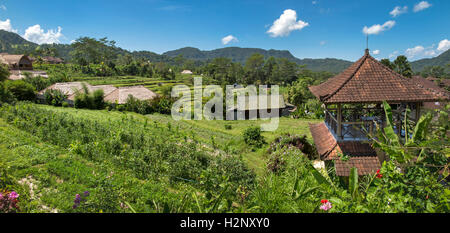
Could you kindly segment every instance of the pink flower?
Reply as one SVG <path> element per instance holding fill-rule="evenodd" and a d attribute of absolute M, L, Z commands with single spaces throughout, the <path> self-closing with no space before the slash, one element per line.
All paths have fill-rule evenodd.
<path fill-rule="evenodd" d="M 19 194 L 18 194 L 14 191 L 9 194 L 9 198 L 10 200 L 14 200 L 18 198 L 19 196 Z"/>
<path fill-rule="evenodd" d="M 327 201 L 325 203 L 321 202 L 323 203 L 321 207 L 320 205 L 320 209 L 326 211 L 327 211 L 332 208 L 332 206 L 331 202 Z"/>

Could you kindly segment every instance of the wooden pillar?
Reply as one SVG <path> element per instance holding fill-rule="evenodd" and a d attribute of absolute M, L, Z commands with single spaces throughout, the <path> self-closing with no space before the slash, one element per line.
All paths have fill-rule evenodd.
<path fill-rule="evenodd" d="M 340 104 L 338 104 L 337 107 L 337 135 L 341 140 L 342 138 L 342 105 Z"/>
<path fill-rule="evenodd" d="M 421 103 L 416 103 L 416 114 L 415 119 L 416 123 L 419 121 L 421 114 L 420 115 L 421 107 Z"/>

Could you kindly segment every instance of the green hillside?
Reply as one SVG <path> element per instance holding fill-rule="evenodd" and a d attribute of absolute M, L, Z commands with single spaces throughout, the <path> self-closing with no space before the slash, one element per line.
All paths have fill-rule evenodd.
<path fill-rule="evenodd" d="M 17 51 L 32 49 L 33 49 L 38 46 L 36 44 L 28 41 L 23 38 L 17 34 L 16 33 L 8 32 L 4 30 L 0 30 L 0 48 L 1 52 L 15 53 Z"/>
<path fill-rule="evenodd" d="M 352 62 L 338 59 L 333 59 L 329 58 L 323 59 L 299 59 L 295 57 L 287 50 L 267 50 L 256 48 L 250 48 L 230 47 L 212 50 L 210 51 L 202 51 L 196 48 L 188 47 L 177 49 L 178 50 L 169 51 L 163 54 L 163 55 L 174 58 L 182 54 L 184 58 L 205 61 L 220 57 L 224 57 L 232 59 L 233 62 L 238 62 L 244 64 L 246 61 L 252 54 L 257 53 L 264 55 L 266 59 L 272 56 L 276 58 L 285 58 L 300 65 L 306 65 L 306 68 L 315 71 L 327 71 L 336 73 L 340 72 L 352 64 Z"/>
<path fill-rule="evenodd" d="M 326 71 L 335 73 L 339 73 L 352 64 L 352 62 L 340 59 L 331 58 L 317 59 L 313 59 L 309 58 L 301 59 L 294 57 L 288 50 L 276 50 L 272 49 L 268 50 L 257 48 L 250 48 L 230 47 L 217 49 L 209 51 L 203 51 L 197 48 L 188 47 L 166 52 L 161 55 L 150 51 L 135 51 L 131 52 L 121 48 L 115 47 L 114 52 L 118 55 L 129 55 L 138 58 L 144 59 L 153 62 L 164 62 L 173 63 L 173 58 L 181 55 L 186 59 L 196 60 L 200 63 L 209 61 L 215 58 L 222 57 L 230 58 L 234 62 L 238 62 L 244 64 L 252 54 L 257 53 L 264 55 L 266 59 L 272 56 L 276 58 L 285 58 L 300 65 L 305 65 L 307 69 L 314 71 Z M 71 59 L 70 52 L 73 48 L 68 44 L 49 44 L 39 45 L 26 40 L 16 33 L 0 30 L 0 52 L 5 52 L 15 54 L 30 54 L 38 48 L 40 49 L 55 48 L 57 56 L 63 58 L 68 61 Z M 422 71 L 426 66 L 441 66 L 445 67 L 450 61 L 450 51 L 447 51 L 434 58 L 422 59 L 410 63 L 414 72 Z"/>
<path fill-rule="evenodd" d="M 447 71 L 448 69 L 449 71 L 448 64 L 450 64 L 450 50 L 447 50 L 447 51 L 436 57 L 432 58 L 423 59 L 412 62 L 411 61 L 411 66 L 414 72 L 418 72 L 423 70 L 425 67 L 430 66 L 439 66 L 446 67 Z"/>

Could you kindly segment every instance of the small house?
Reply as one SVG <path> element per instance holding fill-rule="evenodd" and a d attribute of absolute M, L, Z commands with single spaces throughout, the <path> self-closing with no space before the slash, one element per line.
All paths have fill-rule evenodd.
<path fill-rule="evenodd" d="M 417 85 L 423 88 L 425 88 L 439 95 L 446 96 L 450 96 L 450 93 L 446 90 L 440 86 L 431 78 L 427 78 L 427 79 L 420 76 L 413 76 L 411 80 L 412 81 Z M 424 102 L 422 106 L 426 109 L 433 109 L 431 110 L 438 109 L 443 109 L 449 101 L 445 102 Z"/>
<path fill-rule="evenodd" d="M 227 114 L 228 118 L 233 115 L 235 120 L 239 119 L 239 115 L 246 119 L 250 119 L 254 116 L 257 118 L 265 119 L 270 117 L 275 112 L 278 117 L 285 116 L 289 115 L 292 110 L 296 107 L 290 104 L 285 103 L 283 95 L 274 95 L 274 98 L 278 99 L 278 101 L 272 102 L 271 94 L 261 97 L 267 99 L 266 104 L 260 102 L 261 96 L 246 96 L 245 101 L 243 105 L 238 103 L 234 106 L 227 109 Z"/>
<path fill-rule="evenodd" d="M 46 57 L 42 57 L 42 61 L 45 63 L 50 64 L 63 64 L 64 62 L 65 61 L 61 58 L 49 56 L 44 56 Z"/>
<path fill-rule="evenodd" d="M 48 76 L 46 72 L 44 71 L 37 71 L 33 70 L 33 62 L 31 58 L 27 56 L 23 55 L 13 55 L 5 53 L 0 53 L 0 63 L 7 65 L 10 72 L 10 74 L 9 79 L 14 80 L 19 80 L 25 78 L 27 73 L 32 77 L 37 77 L 39 76 L 47 78 Z"/>
<path fill-rule="evenodd" d="M 180 73 L 182 74 L 186 74 L 191 75 L 194 73 L 190 70 L 184 70 Z"/>
<path fill-rule="evenodd" d="M 106 85 L 92 86 L 87 83 L 79 82 L 67 82 L 65 83 L 56 83 L 39 92 L 37 96 L 39 100 L 43 101 L 45 100 L 45 96 L 44 95 L 47 90 L 57 90 L 67 96 L 67 98 L 65 101 L 72 105 L 74 104 L 75 97 L 78 91 L 79 92 L 83 92 L 83 83 L 87 88 L 89 92 L 92 92 L 101 89 L 104 91 L 104 96 L 105 96 L 117 89 L 117 88 L 111 85 Z"/>
<path fill-rule="evenodd" d="M 111 92 L 107 95 L 105 95 L 105 101 L 107 102 L 121 104 L 125 104 L 129 96 L 130 95 L 137 99 L 142 100 L 150 100 L 155 98 L 159 95 L 143 86 L 131 86 L 129 87 L 120 87 Z"/>
<path fill-rule="evenodd" d="M 1 53 L 0 56 L 0 62 L 7 65 L 10 71 L 11 70 L 33 70 L 32 62 L 28 56 L 22 55 L 14 55 L 5 53 Z"/>

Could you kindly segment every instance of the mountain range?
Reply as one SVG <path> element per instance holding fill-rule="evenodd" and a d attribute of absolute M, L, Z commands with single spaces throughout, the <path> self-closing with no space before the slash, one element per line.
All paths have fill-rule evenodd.
<path fill-rule="evenodd" d="M 229 47 L 206 51 L 191 47 L 187 47 L 159 54 L 148 51 L 137 51 L 131 52 L 117 47 L 117 54 L 123 54 L 128 53 L 134 57 L 147 59 L 153 62 L 167 61 L 178 56 L 182 55 L 184 58 L 204 62 L 220 57 L 230 58 L 234 62 L 238 62 L 244 64 L 247 59 L 254 53 L 260 53 L 266 58 L 272 57 L 279 58 L 285 58 L 300 65 L 305 65 L 307 69 L 314 71 L 326 71 L 334 73 L 338 73 L 350 66 L 353 62 L 335 58 L 313 59 L 308 58 L 302 59 L 296 58 L 288 50 L 273 50 L 275 49 L 266 50 L 258 48 L 251 48 Z M 26 40 L 19 35 L 15 33 L 0 30 L 0 52 L 5 52 L 15 54 L 27 53 L 34 50 L 38 47 L 42 49 L 49 48 L 55 48 L 59 56 L 66 60 L 70 60 L 70 52 L 73 48 L 68 44 L 48 44 L 40 45 Z M 410 63 L 415 73 L 422 70 L 427 66 L 435 66 L 433 65 L 445 66 L 450 63 L 450 49 L 437 57 L 418 60 Z"/>

